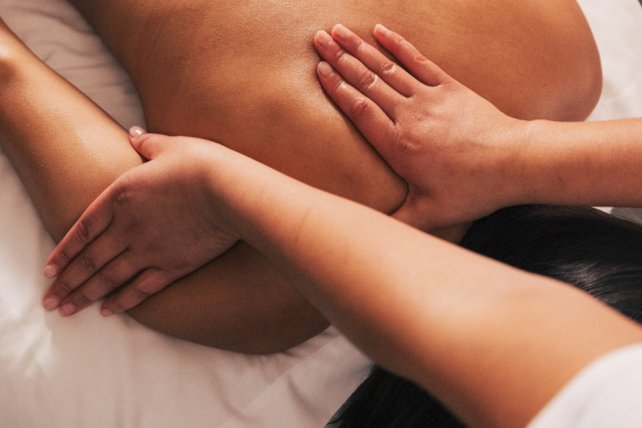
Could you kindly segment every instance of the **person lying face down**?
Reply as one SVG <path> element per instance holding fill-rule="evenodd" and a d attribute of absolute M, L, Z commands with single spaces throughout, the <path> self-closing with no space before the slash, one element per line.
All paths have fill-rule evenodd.
<path fill-rule="evenodd" d="M 366 34 L 375 22 L 386 22 L 404 29 L 408 37 L 451 73 L 509 113 L 526 118 L 582 119 L 592 110 L 600 91 L 600 69 L 596 46 L 576 1 L 558 0 L 552 2 L 495 0 L 487 3 L 466 2 L 455 5 L 451 1 L 407 2 L 403 8 L 374 1 L 342 2 L 329 9 L 326 2 L 282 2 L 266 5 L 203 1 L 72 0 L 127 70 L 140 94 L 149 130 L 178 135 L 191 135 L 215 140 L 310 184 L 389 212 L 401 204 L 406 194 L 405 184 L 393 173 L 324 95 L 313 72 L 317 62 L 310 38 L 318 30 L 340 21 Z M 20 77 L 2 91 L 6 100 L 19 91 L 22 104 L 3 104 L 2 130 L 12 136 L 12 143 L 3 147 L 21 176 L 51 234 L 59 239 L 95 196 L 124 171 L 141 162 L 122 130 L 66 85 L 58 83 L 3 34 L 3 42 L 20 53 L 6 61 Z M 161 331 L 204 344 L 248 352 L 272 352 L 300 342 L 326 327 L 327 323 L 264 258 L 242 243 L 224 257 L 150 298 L 130 312 L 138 320 Z M 99 294 L 74 293 L 60 305 L 67 316 L 85 307 Z M 93 289 L 109 287 L 117 278 L 106 276 Z M 25 115 L 36 121 L 32 129 L 24 129 Z M 40 144 L 45 134 L 50 144 Z M 74 280 L 85 279 L 80 271 Z M 42 93 L 49 94 L 43 104 Z"/>
<path fill-rule="evenodd" d="M 516 270 L 458 249 L 358 205 L 308 187 L 229 150 L 203 140 L 146 135 L 139 129 L 132 129 L 132 143 L 143 156 L 153 160 L 153 165 L 137 169 L 119 179 L 93 204 L 52 255 L 46 270 L 51 275 L 59 274 L 72 257 L 70 267 L 78 264 L 95 243 L 133 242 L 126 225 L 167 203 L 167 195 L 160 195 L 158 185 L 174 192 L 193 186 L 207 189 L 193 194 L 188 202 L 204 211 L 173 207 L 164 220 L 148 217 L 158 228 L 167 223 L 174 239 L 158 239 L 152 229 L 141 234 L 168 263 L 178 258 L 196 268 L 203 261 L 191 254 L 215 258 L 240 237 L 254 244 L 289 271 L 298 272 L 302 291 L 372 355 L 439 396 L 469 424 L 525 424 L 569 375 L 610 349 L 640 341 L 642 328 L 562 283 Z M 638 313 L 640 227 L 580 209 L 517 207 L 490 217 L 509 233 L 495 243 L 495 235 L 481 226 L 494 223 L 489 219 L 475 223 L 463 241 L 472 248 L 532 272 L 538 272 L 585 287 L 629 314 Z M 420 66 L 409 68 L 434 91 L 445 90 L 469 100 L 476 96 L 416 53 L 408 58 Z M 365 105 L 363 95 L 358 95 L 343 81 L 340 86 L 327 84 L 332 74 L 323 70 L 321 63 L 318 70 L 325 88 L 342 107 Z M 375 108 L 371 103 L 367 109 L 345 110 L 365 133 L 371 132 L 364 125 L 395 118 L 364 114 Z M 402 92 L 414 79 L 400 71 L 374 67 L 390 85 Z M 193 159 L 195 169 L 209 179 L 195 186 L 192 172 L 177 169 L 177 159 Z M 414 408 L 413 420 L 422 424 L 433 418 L 420 413 L 436 407 L 428 402 Z M 372 85 L 365 85 L 365 92 L 384 110 L 391 108 Z M 209 234 L 205 241 L 176 233 L 186 226 Z M 641 124 L 624 121 L 600 125 L 606 129 L 630 130 Z M 165 255 L 168 244 L 193 247 L 186 255 Z M 501 114 L 488 103 L 475 103 L 483 108 L 502 123 Z M 398 43 L 396 57 L 415 48 L 405 43 Z M 168 170 L 184 185 L 166 185 Z M 630 201 L 626 178 L 618 197 Z M 182 212 L 194 221 L 177 221 L 171 212 Z M 370 392 L 380 379 L 373 378 L 361 392 Z M 410 386 L 394 379 L 383 388 Z M 342 72 L 352 85 L 359 82 L 345 68 Z M 520 258 L 531 245 L 538 250 L 524 260 Z M 365 64 L 373 59 L 351 47 Z M 414 187 L 423 180 L 402 174 Z M 509 249 L 509 257 L 492 250 L 497 243 L 500 250 Z M 583 198 L 582 185 L 577 196 L 571 192 L 564 196 Z M 399 409 L 386 415 L 398 421 Z M 597 329 L 586 329 L 587 322 L 600 325 Z M 572 128 L 595 128 L 581 123 Z M 231 189 L 240 185 L 245 190 L 239 193 Z M 523 399 L 515 394 L 530 391 Z M 624 138 L 624 145 L 637 141 Z M 623 238 L 614 244 L 614 235 Z M 456 266 L 466 266 L 462 273 Z"/>
<path fill-rule="evenodd" d="M 180 263 L 188 270 L 197 268 L 206 260 L 220 256 L 239 238 L 251 243 L 293 277 L 295 285 L 359 347 L 379 363 L 434 394 L 456 415 L 471 426 L 523 426 L 535 417 L 562 387 L 598 358 L 642 341 L 642 327 L 582 292 L 558 280 L 520 270 L 436 238 L 364 206 L 308 186 L 229 149 L 206 140 L 133 132 L 132 145 L 151 162 L 124 174 L 92 204 L 52 254 L 45 269 L 50 276 L 75 266 L 92 247 L 112 248 L 114 260 L 122 258 L 120 249 L 142 240 L 143 247 L 129 247 L 139 253 L 138 269 L 146 269 L 146 259 L 158 257 L 163 268 Z M 559 272 L 578 272 L 561 278 L 598 287 L 604 275 L 625 287 L 622 294 L 616 288 L 612 302 L 627 301 L 639 291 L 640 227 L 575 209 L 556 208 L 550 213 L 527 209 L 521 223 L 519 215 L 499 217 L 495 225 L 516 223 L 498 247 L 511 249 L 512 260 L 518 260 L 524 245 L 543 243 L 552 258 L 525 259 Z M 494 234 L 472 227 L 467 238 L 470 245 L 475 232 L 482 243 L 492 250 Z M 630 259 L 617 259 L 621 244 L 611 239 L 622 234 L 630 239 L 621 241 L 625 250 L 634 254 Z M 192 189 L 186 205 L 175 205 L 172 195 Z M 143 217 L 151 224 L 134 237 L 129 232 Z M 183 170 L 181 160 L 191 160 L 194 171 Z M 597 229 L 595 248 L 590 246 L 592 229 Z M 642 345 L 630 356 L 642 359 Z M 514 233 L 528 227 L 541 233 Z M 642 390 L 642 373 L 638 372 L 637 388 Z M 163 216 L 149 215 L 169 206 Z M 622 280 L 621 273 L 630 274 L 631 282 Z M 135 282 L 124 286 L 130 289 L 143 285 Z M 164 237 L 154 231 L 165 227 Z M 198 231 L 199 240 L 188 231 Z M 628 408 L 638 404 L 629 399 Z"/>

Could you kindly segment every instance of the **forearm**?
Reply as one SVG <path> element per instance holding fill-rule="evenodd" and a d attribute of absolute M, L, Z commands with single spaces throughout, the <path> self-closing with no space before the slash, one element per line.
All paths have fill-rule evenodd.
<path fill-rule="evenodd" d="M 542 203 L 576 205 L 621 206 L 642 206 L 642 129 L 642 118 L 615 121 L 570 123 L 543 121 L 536 121 L 527 124 L 528 141 L 518 143 L 523 145 L 520 162 L 516 163 L 514 173 L 522 182 L 520 199 L 517 203 Z"/>
<path fill-rule="evenodd" d="M 261 167 L 254 170 L 240 162 L 228 171 L 245 171 L 248 191 L 223 195 L 241 237 L 263 252 L 291 276 L 303 294 L 360 347 L 381 364 L 416 381 L 435 394 L 469 424 L 524 425 L 552 396 L 559 388 L 592 359 L 619 346 L 642 339 L 638 327 L 574 289 L 547 279 L 523 273 L 470 253 L 417 231 L 361 206 L 302 185 Z M 218 168 L 213 186 L 217 189 L 228 189 L 241 178 L 234 172 L 222 179 L 226 173 Z M 600 327 L 587 330 L 587 325 Z"/>
<path fill-rule="evenodd" d="M 142 163 L 141 159 L 129 146 L 126 132 L 90 100 L 51 70 L 16 39 L 5 36 L 5 28 L 0 30 L 0 47 L 6 54 L 2 67 L 5 72 L 0 85 L 0 129 L 3 149 L 24 184 L 49 232 L 56 238 L 62 237 L 88 204 L 106 187 L 123 172 Z"/>

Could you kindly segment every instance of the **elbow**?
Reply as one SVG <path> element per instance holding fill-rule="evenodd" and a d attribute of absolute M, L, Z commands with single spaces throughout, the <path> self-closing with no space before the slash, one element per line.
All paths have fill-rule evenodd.
<path fill-rule="evenodd" d="M 559 120 L 574 121 L 579 121 L 584 120 L 591 114 L 598 102 L 601 96 L 603 87 L 603 79 L 601 63 L 596 47 L 595 51 L 578 60 L 572 67 L 572 73 L 568 73 L 570 77 L 567 83 L 566 103 L 561 105 L 562 109 L 557 114 Z"/>
<path fill-rule="evenodd" d="M 589 76 L 585 76 L 583 92 L 585 95 L 584 100 L 584 111 L 576 119 L 585 119 L 593 111 L 601 96 L 603 88 L 603 79 L 601 65 L 595 69 L 588 72 Z M 599 65 L 599 59 L 597 64 Z"/>
<path fill-rule="evenodd" d="M 576 16 L 573 24 L 561 30 L 560 40 L 564 41 L 560 44 L 558 54 L 555 59 L 558 70 L 557 75 L 559 79 L 557 83 L 558 90 L 563 91 L 563 102 L 559 104 L 554 120 L 579 121 L 586 119 L 591 113 L 601 97 L 603 84 L 602 65 L 597 45 L 591 30 L 581 10 Z M 580 8 L 573 2 L 575 8 Z"/>
<path fill-rule="evenodd" d="M 16 79 L 19 69 L 19 59 L 17 53 L 9 46 L 0 43 L 0 87 L 4 88 L 9 84 Z"/>

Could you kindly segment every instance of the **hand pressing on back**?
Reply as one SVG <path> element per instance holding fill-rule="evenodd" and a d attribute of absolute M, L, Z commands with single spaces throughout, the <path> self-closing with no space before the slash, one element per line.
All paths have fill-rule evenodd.
<path fill-rule="evenodd" d="M 347 28 L 337 24 L 330 34 L 323 31 L 317 33 L 314 40 L 316 49 L 324 60 L 317 67 L 318 77 L 325 91 L 345 113 L 390 166 L 408 183 L 407 198 L 393 216 L 423 230 L 449 226 L 476 219 L 517 201 L 515 173 L 519 173 L 519 144 L 525 137 L 524 122 L 508 117 L 487 101 L 458 82 L 422 55 L 414 46 L 397 34 L 378 24 L 373 31 L 375 39 L 396 58 L 403 67 L 397 65 Z"/>

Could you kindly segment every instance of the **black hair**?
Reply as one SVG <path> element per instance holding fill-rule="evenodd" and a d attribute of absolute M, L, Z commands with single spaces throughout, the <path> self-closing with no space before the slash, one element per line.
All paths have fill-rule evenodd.
<path fill-rule="evenodd" d="M 461 242 L 461 246 L 523 270 L 551 277 L 576 286 L 642 324 L 642 226 L 610 215 L 595 209 L 582 207 L 542 206 L 529 205 L 506 208 L 473 223 Z M 358 387 L 332 421 L 333 426 L 341 428 L 367 428 L 460 427 L 464 426 L 450 412 L 428 393 L 411 382 L 375 366 L 366 380 Z"/>

